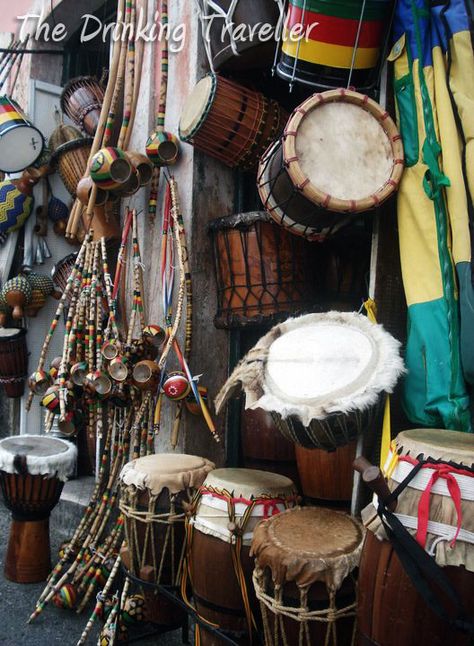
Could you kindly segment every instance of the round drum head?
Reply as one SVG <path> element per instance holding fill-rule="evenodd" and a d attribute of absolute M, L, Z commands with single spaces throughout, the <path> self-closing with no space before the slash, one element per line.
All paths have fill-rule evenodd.
<path fill-rule="evenodd" d="M 208 75 L 199 81 L 187 99 L 182 113 L 179 128 L 180 136 L 183 141 L 187 141 L 191 139 L 200 126 L 202 120 L 206 115 L 208 107 L 214 93 L 216 81 L 214 75 Z"/>
<path fill-rule="evenodd" d="M 346 396 L 358 389 L 366 383 L 377 362 L 377 348 L 373 339 L 364 330 L 348 325 L 342 327 L 336 322 L 328 322 L 308 326 L 290 331 L 279 338 L 272 344 L 267 361 L 266 374 L 267 382 L 275 393 L 294 403 L 316 404 L 333 398 Z"/>
<path fill-rule="evenodd" d="M 215 470 L 208 475 L 204 484 L 210 487 L 231 492 L 237 497 L 241 495 L 249 498 L 253 496 L 257 497 L 264 494 L 270 494 L 274 495 L 283 493 L 287 494 L 294 489 L 293 482 L 288 478 L 279 474 L 259 470 L 240 468 L 224 468 Z"/>
<path fill-rule="evenodd" d="M 19 172 L 34 164 L 41 155 L 44 147 L 44 142 L 42 134 L 34 126 L 27 124 L 12 127 L 0 137 L 0 170 L 7 173 Z"/>
<path fill-rule="evenodd" d="M 448 430 L 436 429 L 412 429 L 400 433 L 396 438 L 396 445 L 403 455 L 409 455 L 417 460 L 420 457 L 426 459 L 430 457 L 434 459 L 453 462 L 458 464 L 462 464 L 469 467 L 474 466 L 474 435 L 472 434 Z"/>
<path fill-rule="evenodd" d="M 12 339 L 18 335 L 23 333 L 23 330 L 18 328 L 0 328 L 0 339 L 8 340 Z"/>
<path fill-rule="evenodd" d="M 309 113 L 302 121 L 296 137 L 296 150 L 302 170 L 312 183 L 322 191 L 340 200 L 359 200 L 375 193 L 382 187 L 390 176 L 393 164 L 393 154 L 389 139 L 379 122 L 369 112 L 354 104 L 334 102 L 322 105 Z"/>
<path fill-rule="evenodd" d="M 34 457 L 47 457 L 58 454 L 65 453 L 69 447 L 59 440 L 50 437 L 40 436 L 33 437 L 31 436 L 17 436 L 6 438 L 0 442 L 0 447 L 14 455 L 18 455 Z"/>

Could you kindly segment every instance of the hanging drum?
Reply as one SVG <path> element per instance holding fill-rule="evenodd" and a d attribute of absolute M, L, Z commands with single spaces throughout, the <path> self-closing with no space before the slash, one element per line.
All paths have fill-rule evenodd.
<path fill-rule="evenodd" d="M 2 328 L 0 331 L 0 384 L 3 385 L 7 397 L 14 398 L 21 397 L 24 393 L 25 379 L 27 375 L 28 367 L 28 353 L 26 341 L 26 330 L 15 328 Z"/>
<path fill-rule="evenodd" d="M 330 312 L 325 314 L 311 314 L 298 318 L 290 319 L 274 328 L 258 342 L 237 367 L 217 397 L 216 410 L 218 414 L 232 392 L 242 386 L 246 396 L 246 408 L 255 409 L 261 408 L 271 413 L 278 429 L 285 437 L 303 446 L 333 450 L 348 443 L 360 434 L 369 430 L 377 419 L 384 393 L 392 391 L 403 370 L 403 362 L 399 354 L 400 344 L 379 325 L 371 323 L 366 317 L 353 313 Z"/>
<path fill-rule="evenodd" d="M 251 170 L 255 168 L 258 159 L 273 140 L 281 134 L 288 115 L 275 101 L 267 99 L 264 95 L 214 74 L 209 74 L 198 83 L 186 101 L 180 121 L 180 136 L 183 141 L 190 143 L 203 152 L 220 160 L 228 166 Z"/>
<path fill-rule="evenodd" d="M 49 142 L 52 153 L 51 161 L 53 166 L 56 167 L 66 188 L 71 195 L 75 198 L 78 184 L 86 172 L 93 140 L 92 138 L 84 138 L 78 129 L 74 127 L 61 124 L 52 132 Z"/>
<path fill-rule="evenodd" d="M 216 327 L 230 328 L 257 325 L 279 318 L 286 318 L 288 314 L 309 310 L 314 301 L 315 291 L 315 278 L 311 260 L 314 250 L 309 242 L 291 235 L 280 227 L 275 226 L 267 212 L 249 212 L 218 219 L 212 222 L 209 227 L 213 240 L 218 296 L 218 310 L 215 320 Z"/>
<path fill-rule="evenodd" d="M 44 146 L 44 140 L 41 133 L 28 119 L 16 102 L 4 95 L 0 97 L 0 170 L 6 173 L 20 172 L 35 163 L 42 154 Z"/>
<path fill-rule="evenodd" d="M 385 516 L 386 528 L 396 527 L 396 518 L 399 523 L 395 551 L 395 541 L 387 540 L 387 534 L 372 503 L 362 511 L 362 518 L 368 530 L 360 564 L 359 583 L 358 630 L 361 644 L 380 644 L 384 646 L 443 646 L 447 644 L 466 646 L 472 644 L 472 626 L 474 614 L 474 596 L 472 592 L 474 580 L 474 438 L 472 434 L 436 429 L 414 429 L 400 433 L 394 441 L 384 470 L 391 491 L 399 490 L 393 515 Z M 437 615 L 419 592 L 423 589 L 429 593 L 429 598 L 443 608 L 449 621 Z M 459 605 L 454 602 L 445 582 L 438 577 L 445 577 L 455 591 Z M 417 586 L 403 567 L 408 562 L 415 570 Z"/>
<path fill-rule="evenodd" d="M 281 58 L 277 68 L 278 75 L 291 83 L 295 81 L 322 89 L 352 86 L 361 91 L 370 90 L 377 82 L 383 45 L 389 30 L 391 2 L 387 0 L 337 0 L 329 2 L 325 0 L 290 0 L 282 37 Z"/>
<path fill-rule="evenodd" d="M 211 69 L 218 70 L 222 68 L 231 69 L 246 69 L 271 67 L 274 60 L 275 46 L 274 34 L 280 19 L 284 12 L 284 0 L 236 0 L 200 0 L 200 15 L 203 40 Z"/>
<path fill-rule="evenodd" d="M 104 96 L 104 92 L 102 87 L 94 77 L 86 76 L 70 80 L 64 88 L 60 100 L 61 109 L 70 119 L 90 136 L 94 136 L 96 130 L 99 122 L 100 114 Z"/>
<path fill-rule="evenodd" d="M 403 147 L 397 127 L 386 111 L 370 98 L 356 92 L 340 89 L 313 95 L 297 108 L 290 118 L 282 138 L 266 151 L 260 162 L 257 182 L 259 193 L 265 208 L 276 222 L 297 234 L 316 239 L 326 237 L 349 222 L 351 217 L 379 206 L 397 190 L 403 170 Z"/>

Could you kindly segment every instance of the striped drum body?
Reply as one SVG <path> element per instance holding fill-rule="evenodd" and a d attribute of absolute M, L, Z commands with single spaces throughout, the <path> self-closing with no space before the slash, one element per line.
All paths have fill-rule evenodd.
<path fill-rule="evenodd" d="M 0 183 L 0 233 L 8 233 L 17 230 L 21 227 L 32 212 L 33 202 L 32 196 L 26 194 L 19 190 L 14 181 L 6 180 Z"/>
<path fill-rule="evenodd" d="M 34 164 L 41 155 L 44 147 L 44 140 L 42 135 L 39 131 L 26 117 L 19 106 L 7 96 L 0 96 L 0 170 L 7 173 L 19 172 Z"/>
<path fill-rule="evenodd" d="M 277 68 L 278 74 L 284 79 L 297 81 L 321 88 L 346 86 L 349 79 L 351 67 L 353 68 L 349 84 L 359 90 L 368 89 L 374 84 L 382 45 L 388 29 L 390 4 L 387 0 L 366 0 L 365 7 L 363 0 L 290 0 L 283 36 L 281 59 Z M 357 50 L 354 57 L 354 46 L 358 43 Z"/>

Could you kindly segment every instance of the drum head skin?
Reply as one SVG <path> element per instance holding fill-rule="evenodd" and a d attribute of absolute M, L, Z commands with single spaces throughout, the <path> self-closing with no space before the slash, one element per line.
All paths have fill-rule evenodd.
<path fill-rule="evenodd" d="M 426 459 L 431 458 L 448 462 L 451 462 L 471 468 L 474 467 L 474 434 L 465 433 L 456 431 L 437 429 L 412 429 L 400 433 L 395 440 L 397 448 L 402 455 L 409 455 L 413 458 L 418 459 Z"/>
<path fill-rule="evenodd" d="M 315 507 L 306 507 L 288 510 L 263 522 L 255 529 L 252 544 L 252 553 L 255 557 L 257 568 L 270 568 L 274 584 L 281 585 L 290 582 L 295 582 L 299 588 L 306 588 L 318 581 L 326 583 L 329 590 L 339 590 L 343 581 L 359 563 L 364 539 L 364 529 L 359 522 L 347 514 L 333 510 Z"/>
<path fill-rule="evenodd" d="M 75 467 L 77 456 L 77 449 L 73 444 L 58 438 L 36 435 L 20 435 L 6 438 L 0 441 L 0 470 L 12 474 L 17 472 L 16 464 L 19 456 L 26 458 L 26 467 L 29 474 L 56 477 L 65 482 L 73 472 Z"/>
<path fill-rule="evenodd" d="M 400 355 L 400 343 L 379 325 L 371 323 L 367 317 L 355 313 L 329 312 L 324 314 L 312 314 L 292 319 L 274 327 L 247 355 L 235 370 L 215 400 L 218 413 L 227 399 L 241 384 L 246 394 L 246 408 L 261 408 L 271 413 L 277 413 L 284 419 L 294 417 L 307 427 L 314 420 L 323 420 L 333 414 L 348 414 L 355 411 L 364 411 L 375 405 L 383 392 L 391 392 L 404 370 L 403 361 Z"/>
<path fill-rule="evenodd" d="M 348 90 L 340 89 L 316 94 L 309 98 L 294 111 L 287 125 L 283 145 L 283 154 L 288 173 L 295 187 L 299 187 L 303 195 L 309 200 L 331 211 L 344 212 L 362 212 L 378 206 L 397 190 L 402 175 L 404 162 L 403 147 L 397 127 L 386 111 L 377 103 L 365 95 Z"/>
<path fill-rule="evenodd" d="M 202 485 L 208 473 L 214 469 L 215 465 L 207 459 L 192 455 L 174 454 L 161 454 L 151 455 L 134 460 L 123 467 L 120 475 L 120 479 L 124 485 L 133 486 L 140 490 L 148 489 L 152 495 L 158 496 L 165 487 L 173 494 L 191 488 L 196 488 Z"/>
<path fill-rule="evenodd" d="M 295 487 L 292 481 L 285 476 L 269 472 L 251 469 L 239 468 L 225 468 L 221 469 L 217 469 L 209 474 L 205 482 L 205 486 L 213 487 L 220 490 L 225 490 L 231 493 L 237 498 L 241 496 L 248 499 L 265 495 L 270 495 L 274 496 L 283 495 L 290 495 L 295 491 Z"/>
<path fill-rule="evenodd" d="M 20 172 L 32 165 L 41 156 L 44 146 L 44 140 L 42 135 L 36 127 L 26 124 L 10 128 L 0 136 L 0 170 L 7 173 Z"/>
<path fill-rule="evenodd" d="M 200 127 L 202 121 L 206 116 L 211 102 L 215 93 L 216 79 L 215 75 L 208 75 L 199 81 L 187 99 L 182 113 L 179 128 L 180 138 L 184 141 L 189 141 Z"/>

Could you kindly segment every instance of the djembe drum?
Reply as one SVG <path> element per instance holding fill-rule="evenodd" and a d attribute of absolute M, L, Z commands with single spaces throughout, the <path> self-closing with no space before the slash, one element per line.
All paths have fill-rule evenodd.
<path fill-rule="evenodd" d="M 391 491 L 403 484 L 397 498 L 395 515 L 407 531 L 416 538 L 415 545 L 417 549 L 423 548 L 442 569 L 464 606 L 465 616 L 472 622 L 474 615 L 474 598 L 472 591 L 474 579 L 474 438 L 471 434 L 434 429 L 417 429 L 400 433 L 394 442 L 385 469 Z M 386 533 L 372 503 L 363 512 L 362 516 L 368 531 L 360 565 L 358 618 L 359 644 L 363 646 L 439 646 L 449 644 L 464 646 L 472 643 L 472 635 L 464 633 L 434 613 L 413 584 Z M 442 582 L 424 581 L 429 590 L 429 595 L 443 599 L 448 617 L 455 619 L 455 609 Z M 422 559 L 414 553 L 415 561 Z"/>
<path fill-rule="evenodd" d="M 217 413 L 234 391 L 242 386 L 246 396 L 246 408 L 255 409 L 261 408 L 271 413 L 279 431 L 290 440 L 308 448 L 317 448 L 331 451 L 350 442 L 372 427 L 377 417 L 385 392 L 391 392 L 404 369 L 399 352 L 400 344 L 379 325 L 373 324 L 364 316 L 355 313 L 330 312 L 323 314 L 311 314 L 289 320 L 272 328 L 244 358 L 231 375 L 216 399 Z"/>
<path fill-rule="evenodd" d="M 259 324 L 273 320 L 285 318 L 290 314 L 310 309 L 316 295 L 315 283 L 316 279 L 312 258 L 314 247 L 305 240 L 296 238 L 274 224 L 267 212 L 249 212 L 215 220 L 209 226 L 213 241 L 218 297 L 218 311 L 214 321 L 217 327 L 240 327 Z"/>
<path fill-rule="evenodd" d="M 22 435 L 0 439 L 0 483 L 6 507 L 12 512 L 12 521 L 4 569 L 7 578 L 18 583 L 33 583 L 45 580 L 51 568 L 49 533 L 49 515 L 59 500 L 64 483 L 74 471 L 77 457 L 77 448 L 70 443 L 59 439 L 34 435 Z"/>
<path fill-rule="evenodd" d="M 309 646 L 322 644 L 334 646 L 349 646 L 354 643 L 355 631 L 356 599 L 355 583 L 351 575 L 358 566 L 362 550 L 364 531 L 360 523 L 344 513 L 316 507 L 290 509 L 261 523 L 255 530 L 252 543 L 252 553 L 255 557 L 255 568 L 253 579 L 256 595 L 261 607 L 266 646 L 296 645 Z"/>
<path fill-rule="evenodd" d="M 282 49 L 281 58 L 277 68 L 278 75 L 291 83 L 296 81 L 322 89 L 351 86 L 364 91 L 371 89 L 377 83 L 382 46 L 389 32 L 391 3 L 387 0 L 337 0 L 329 2 L 325 0 L 290 0 L 282 37 Z M 299 29 L 298 25 L 302 26 L 303 35 L 298 38 L 290 37 L 292 30 Z"/>
<path fill-rule="evenodd" d="M 250 556 L 250 547 L 254 529 L 260 520 L 278 513 L 295 504 L 296 492 L 293 483 L 287 477 L 262 471 L 243 469 L 218 469 L 208 475 L 205 482 L 196 495 L 190 510 L 187 526 L 187 564 L 196 608 L 199 616 L 218 627 L 235 641 L 242 644 L 248 644 L 252 632 L 254 600 L 251 578 L 253 569 L 253 560 Z M 223 640 L 204 628 L 200 630 L 201 646 L 215 646 L 223 644 Z"/>
<path fill-rule="evenodd" d="M 287 114 L 275 101 L 267 99 L 264 95 L 215 74 L 209 74 L 198 83 L 186 101 L 179 125 L 180 137 L 183 141 L 190 143 L 203 152 L 218 159 L 230 167 L 238 167 L 244 170 L 251 170 L 255 168 L 259 157 L 273 140 L 281 134 L 287 119 Z"/>
<path fill-rule="evenodd" d="M 403 170 L 403 148 L 400 135 L 394 122 L 382 107 L 366 96 L 349 90 L 339 89 L 313 95 L 294 111 L 287 124 L 284 135 L 267 150 L 260 161 L 257 184 L 262 203 L 274 220 L 294 233 L 310 238 L 321 239 L 333 233 L 349 222 L 353 216 L 377 207 L 397 190 Z"/>
<path fill-rule="evenodd" d="M 0 328 L 0 383 L 3 387 L 6 395 L 12 398 L 21 397 L 24 393 L 24 387 L 28 369 L 28 354 L 26 340 L 26 329 L 10 328 Z"/>
<path fill-rule="evenodd" d="M 120 475 L 121 485 L 120 508 L 124 516 L 126 545 L 121 552 L 122 561 L 131 574 L 148 583 L 170 586 L 176 586 L 185 542 L 184 510 L 183 505 L 190 503 L 196 489 L 201 486 L 214 465 L 206 459 L 190 455 L 170 454 L 159 454 L 140 458 L 125 465 Z M 174 606 L 162 595 L 144 585 L 144 593 L 147 604 L 147 615 L 150 621 L 161 625 L 178 626 L 183 622 L 183 612 Z"/>
<path fill-rule="evenodd" d="M 275 31 L 280 18 L 280 10 L 283 14 L 283 2 L 272 0 L 262 0 L 256 4 L 253 0 L 200 0 L 200 16 L 203 39 L 206 49 L 211 69 L 218 70 L 222 68 L 233 69 L 246 69 L 270 67 L 274 59 L 275 44 L 273 38 L 268 38 L 267 32 L 264 40 L 259 37 L 263 26 L 268 26 Z"/>
<path fill-rule="evenodd" d="M 44 148 L 44 140 L 41 133 L 28 119 L 17 103 L 8 96 L 0 96 L 0 170 L 6 173 L 19 172 L 31 166 L 40 158 Z"/>
<path fill-rule="evenodd" d="M 85 76 L 72 79 L 67 83 L 62 92 L 60 100 L 61 109 L 70 119 L 90 136 L 94 136 L 99 120 L 104 96 L 104 92 L 102 87 L 94 77 L 88 76 Z"/>

